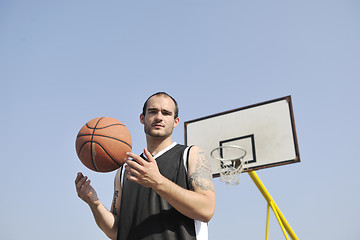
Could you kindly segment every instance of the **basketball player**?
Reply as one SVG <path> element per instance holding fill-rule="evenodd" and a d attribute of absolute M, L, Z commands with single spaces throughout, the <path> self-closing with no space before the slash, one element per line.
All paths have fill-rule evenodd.
<path fill-rule="evenodd" d="M 88 204 L 100 229 L 111 239 L 125 240 L 150 239 L 164 239 L 168 240 L 177 239 L 207 239 L 207 223 L 214 215 L 216 194 L 209 162 L 204 152 L 197 146 L 188 147 L 172 142 L 172 132 L 179 122 L 177 103 L 172 97 L 162 91 L 149 97 L 143 108 L 143 112 L 140 116 L 140 121 L 144 126 L 146 136 L 147 146 L 141 156 L 131 153 L 127 153 L 128 157 L 124 166 L 117 171 L 115 178 L 113 203 L 110 212 L 102 205 L 90 183 L 89 179 L 81 173 L 78 173 L 75 183 L 78 196 Z"/>

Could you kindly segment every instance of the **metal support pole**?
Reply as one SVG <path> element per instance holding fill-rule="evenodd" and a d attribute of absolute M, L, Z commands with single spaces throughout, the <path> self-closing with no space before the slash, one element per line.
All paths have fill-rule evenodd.
<path fill-rule="evenodd" d="M 281 228 L 286 239 L 289 240 L 284 227 L 283 222 L 280 218 L 278 213 L 275 207 L 274 206 L 274 202 L 270 202 L 270 205 L 273 210 L 276 217 Z"/>
<path fill-rule="evenodd" d="M 247 173 L 249 174 L 249 175 L 252 179 L 262 194 L 265 199 L 272 208 L 274 212 L 277 212 L 274 214 L 278 214 L 278 220 L 281 226 L 282 225 L 283 225 L 287 232 L 293 240 L 298 240 L 297 236 L 296 235 L 282 213 L 263 184 L 260 179 L 255 172 L 256 171 L 251 171 Z"/>
<path fill-rule="evenodd" d="M 267 207 L 267 212 L 266 227 L 266 240 L 268 240 L 269 228 L 269 217 L 270 209 L 270 205 L 268 202 Z"/>

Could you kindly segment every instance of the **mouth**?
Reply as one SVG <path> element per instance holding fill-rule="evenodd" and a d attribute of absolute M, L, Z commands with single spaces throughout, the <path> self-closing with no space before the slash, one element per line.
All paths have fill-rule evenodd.
<path fill-rule="evenodd" d="M 164 126 L 163 125 L 158 123 L 159 124 L 153 124 L 152 126 L 155 128 L 163 128 Z"/>

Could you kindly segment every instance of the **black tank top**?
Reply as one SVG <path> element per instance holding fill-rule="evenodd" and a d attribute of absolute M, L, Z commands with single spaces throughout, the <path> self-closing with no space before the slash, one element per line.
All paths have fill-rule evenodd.
<path fill-rule="evenodd" d="M 174 208 L 166 201 L 160 197 L 157 193 L 150 188 L 146 188 L 136 183 L 129 181 L 126 177 L 122 177 L 122 190 L 120 214 L 117 240 L 124 240 L 191 240 L 196 239 L 194 220 L 183 215 Z M 188 189 L 187 173 L 183 161 L 183 156 L 186 146 L 177 144 L 160 155 L 156 159 L 160 172 L 165 177 L 182 187 Z"/>

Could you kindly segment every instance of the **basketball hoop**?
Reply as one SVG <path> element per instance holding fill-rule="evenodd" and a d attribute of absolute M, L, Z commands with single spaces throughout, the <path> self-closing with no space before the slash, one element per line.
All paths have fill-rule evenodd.
<path fill-rule="evenodd" d="M 238 185 L 240 181 L 240 175 L 244 170 L 244 164 L 247 163 L 243 160 L 246 154 L 246 150 L 238 146 L 232 145 L 225 145 L 216 148 L 211 151 L 211 157 L 219 162 L 218 167 L 219 172 L 220 176 L 220 180 L 226 182 L 226 185 Z"/>

